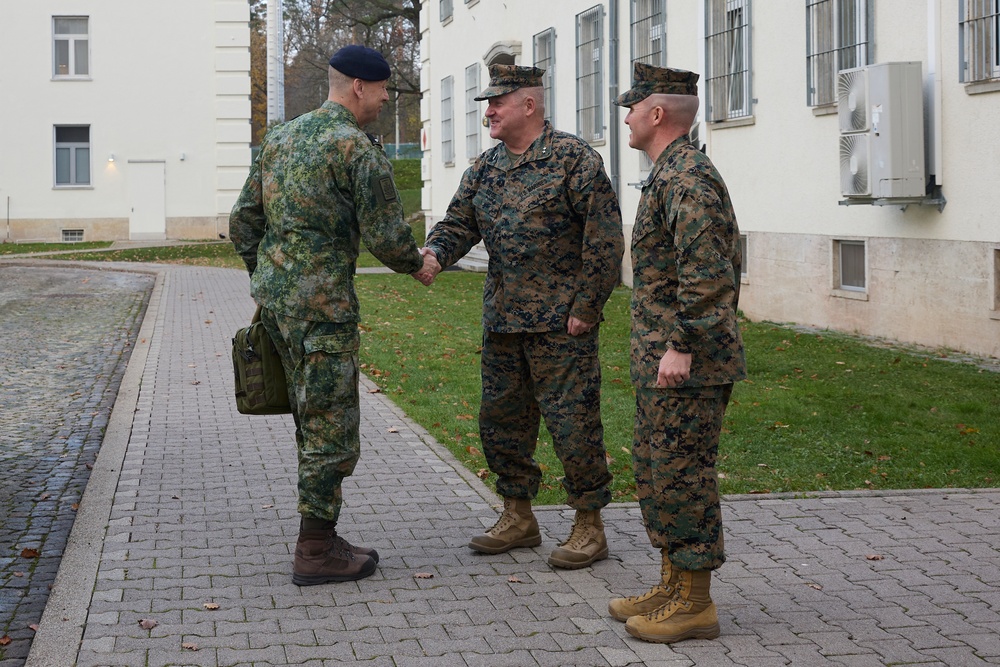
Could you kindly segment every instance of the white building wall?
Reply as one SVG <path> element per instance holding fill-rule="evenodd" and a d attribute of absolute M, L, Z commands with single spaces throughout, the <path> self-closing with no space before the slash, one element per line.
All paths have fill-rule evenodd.
<path fill-rule="evenodd" d="M 163 164 L 164 223 L 161 238 L 216 238 L 250 166 L 249 7 L 242 0 L 177 0 L 167 3 L 139 0 L 125 3 L 100 0 L 82 5 L 71 0 L 52 0 L 45 3 L 4 3 L 0 13 L 0 86 L 6 103 L 0 106 L 0 188 L 5 240 L 60 240 L 62 228 L 84 229 L 84 240 L 127 239 L 134 192 L 130 187 L 131 164 Z M 90 76 L 83 80 L 53 80 L 52 16 L 87 16 L 89 20 Z M 91 182 L 88 188 L 54 188 L 53 125 L 90 125 Z"/>
<path fill-rule="evenodd" d="M 729 186 L 742 232 L 747 235 L 746 277 L 740 307 L 751 319 L 794 322 L 1000 357 L 1000 192 L 995 185 L 1000 179 L 1000 83 L 972 86 L 959 81 L 960 0 L 870 0 L 874 10 L 873 62 L 920 61 L 927 86 L 938 94 L 937 104 L 925 104 L 925 113 L 940 108 L 939 156 L 930 164 L 947 202 L 945 206 L 842 206 L 840 189 L 837 108 L 813 109 L 806 104 L 806 7 L 800 0 L 754 0 L 751 5 L 753 116 L 733 122 L 701 124 L 701 140 Z M 616 2 L 619 15 L 618 91 L 630 87 L 630 0 L 506 0 L 502 3 L 453 0 L 454 18 L 440 21 L 440 0 L 425 0 L 423 7 L 425 90 L 423 121 L 429 141 L 424 156 L 425 200 L 429 227 L 443 216 L 465 167 L 464 69 L 499 42 L 521 43 L 517 65 L 532 65 L 532 35 L 553 26 L 556 30 L 556 127 L 576 132 L 575 15 L 601 3 L 605 11 L 604 63 L 610 63 L 609 13 Z M 704 1 L 667 2 L 667 64 L 704 73 Z M 595 144 L 611 173 L 612 142 L 619 142 L 619 196 L 628 240 L 640 193 L 633 185 L 644 178 L 638 153 L 629 148 L 623 109 L 616 128 L 608 128 L 605 140 Z M 835 288 L 835 241 L 852 239 L 866 241 L 866 289 L 860 293 Z M 455 78 L 455 165 L 446 167 L 440 158 L 440 79 L 449 74 Z M 622 280 L 631 283 L 631 264 L 627 255 Z M 610 98 L 604 116 L 610 120 Z M 484 132 L 482 149 L 490 145 Z"/>

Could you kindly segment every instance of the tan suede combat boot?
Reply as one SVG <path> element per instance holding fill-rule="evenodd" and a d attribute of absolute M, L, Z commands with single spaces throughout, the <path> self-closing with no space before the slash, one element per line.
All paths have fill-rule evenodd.
<path fill-rule="evenodd" d="M 646 641 L 658 643 L 671 643 L 691 638 L 706 639 L 713 639 L 718 637 L 720 633 L 716 608 L 710 597 L 711 571 L 707 570 L 696 571 L 682 570 L 678 573 L 675 597 L 664 605 L 649 613 L 630 617 L 626 623 L 626 630 L 631 635 Z"/>
<path fill-rule="evenodd" d="M 494 554 L 503 553 L 513 548 L 538 546 L 541 542 L 541 536 L 537 522 L 532 512 L 530 499 L 505 498 L 503 511 L 499 519 L 490 530 L 471 539 L 469 543 L 470 548 L 481 553 Z"/>
<path fill-rule="evenodd" d="M 680 570 L 672 568 L 667 549 L 663 548 L 661 552 L 661 580 L 648 591 L 640 595 L 613 599 L 609 602 L 608 609 L 611 616 L 617 620 L 625 622 L 631 617 L 649 613 L 663 606 L 673 598 L 676 590 L 676 580 Z"/>
<path fill-rule="evenodd" d="M 296 546 L 293 567 L 293 583 L 300 586 L 307 586 L 334 582 L 358 580 L 371 575 L 376 569 L 376 560 L 370 556 L 352 551 L 351 545 L 337 535 L 334 529 L 325 526 L 321 528 L 301 528 Z M 304 520 L 302 524 L 310 523 L 317 520 Z"/>
<path fill-rule="evenodd" d="M 566 569 L 576 569 L 588 566 L 594 562 L 608 557 L 608 548 L 603 523 L 600 516 L 600 510 L 577 510 L 572 530 L 569 537 L 552 552 L 548 561 L 550 565 Z"/>

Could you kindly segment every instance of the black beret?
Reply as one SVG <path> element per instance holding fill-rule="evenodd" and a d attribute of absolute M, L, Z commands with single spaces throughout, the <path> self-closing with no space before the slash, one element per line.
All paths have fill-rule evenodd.
<path fill-rule="evenodd" d="M 391 78 L 391 68 L 381 53 L 373 49 L 360 45 L 348 45 L 338 50 L 329 60 L 329 65 L 338 71 L 347 76 L 368 81 L 383 81 Z"/>

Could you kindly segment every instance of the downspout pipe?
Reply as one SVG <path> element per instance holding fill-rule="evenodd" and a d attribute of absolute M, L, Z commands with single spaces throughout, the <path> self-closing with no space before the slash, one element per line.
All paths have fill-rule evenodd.
<path fill-rule="evenodd" d="M 619 83 L 619 27 L 618 8 L 619 0 L 609 0 L 609 75 L 608 80 L 610 105 L 610 126 L 608 130 L 608 135 L 610 139 L 610 173 L 609 177 L 613 188 L 620 198 L 620 136 L 619 107 L 612 102 L 618 97 Z"/>
<path fill-rule="evenodd" d="M 927 11 L 927 73 L 925 83 L 925 106 L 927 117 L 926 122 L 927 172 L 934 179 L 933 183 L 938 187 L 943 186 L 942 125 L 942 86 L 940 36 L 941 16 L 941 0 L 928 0 Z"/>

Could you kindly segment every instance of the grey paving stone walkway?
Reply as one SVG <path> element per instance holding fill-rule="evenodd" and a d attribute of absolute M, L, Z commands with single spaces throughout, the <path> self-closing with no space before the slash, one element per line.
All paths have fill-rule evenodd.
<path fill-rule="evenodd" d="M 290 580 L 291 550 L 297 530 L 294 451 L 290 418 L 239 416 L 231 398 L 230 335 L 253 313 L 245 273 L 231 270 L 175 267 L 162 268 L 56 583 L 27 664 L 59 666 L 275 665 L 478 666 L 749 666 L 1000 665 L 1000 490 L 824 494 L 798 498 L 766 496 L 728 497 L 724 503 L 728 559 L 713 587 L 724 634 L 717 640 L 654 646 L 632 639 L 605 612 L 609 596 L 641 592 L 659 571 L 634 505 L 615 506 L 604 513 L 613 558 L 582 571 L 557 571 L 546 565 L 547 553 L 567 531 L 570 513 L 561 507 L 538 508 L 544 539 L 541 547 L 497 556 L 474 555 L 465 545 L 470 535 L 493 523 L 498 499 L 369 383 L 362 384 L 362 461 L 346 485 L 342 531 L 349 540 L 377 546 L 382 557 L 376 574 L 364 581 L 299 589 Z"/>

